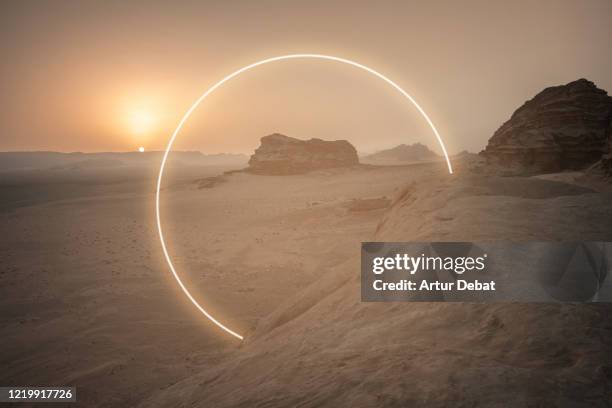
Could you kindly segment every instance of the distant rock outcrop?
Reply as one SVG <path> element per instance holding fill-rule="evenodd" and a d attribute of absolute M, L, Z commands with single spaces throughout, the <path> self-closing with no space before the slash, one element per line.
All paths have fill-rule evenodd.
<path fill-rule="evenodd" d="M 359 163 L 357 153 L 354 147 L 346 140 L 326 141 L 314 138 L 304 141 L 276 133 L 261 138 L 261 144 L 250 158 L 247 171 L 258 174 L 285 175 L 298 174 L 320 169 L 351 166 Z"/>
<path fill-rule="evenodd" d="M 585 168 L 601 159 L 609 150 L 611 133 L 612 99 L 607 92 L 596 87 L 594 83 L 583 78 L 565 85 L 546 88 L 518 109 L 492 136 L 486 148 L 482 153 L 490 163 L 494 163 L 509 167 L 516 167 L 529 172 L 543 172 Z"/>
<path fill-rule="evenodd" d="M 422 161 L 434 160 L 440 157 L 437 155 L 426 146 L 420 143 L 415 143 L 411 145 L 401 144 L 393 148 L 381 151 L 364 157 L 363 161 L 368 163 L 377 164 L 398 164 Z"/>

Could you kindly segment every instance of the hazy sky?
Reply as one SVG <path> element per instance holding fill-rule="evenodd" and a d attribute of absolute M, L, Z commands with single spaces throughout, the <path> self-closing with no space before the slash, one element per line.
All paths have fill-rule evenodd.
<path fill-rule="evenodd" d="M 423 106 L 438 127 L 450 151 L 483 149 L 487 139 L 521 104 L 543 88 L 585 77 L 612 92 L 612 1 L 400 1 L 396 2 L 266 1 L 173 2 L 135 1 L 11 1 L 0 4 L 0 40 L 2 51 L 0 70 L 0 150 L 121 151 L 144 146 L 150 150 L 163 148 L 182 114 L 203 91 L 233 70 L 263 58 L 290 53 L 324 53 L 352 59 L 375 68 L 400 84 Z M 223 87 L 197 110 L 177 142 L 177 148 L 217 152 L 250 152 L 264 134 L 279 132 L 300 138 L 349 139 L 360 151 L 371 151 L 403 143 L 421 141 L 435 147 L 434 137 L 414 110 L 395 91 L 368 74 L 351 67 L 320 61 L 288 61 L 257 68 Z"/>

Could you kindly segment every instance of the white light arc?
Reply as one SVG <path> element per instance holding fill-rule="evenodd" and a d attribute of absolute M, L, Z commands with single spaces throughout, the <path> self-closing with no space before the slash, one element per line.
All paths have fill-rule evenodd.
<path fill-rule="evenodd" d="M 200 312 L 221 329 L 238 339 L 243 340 L 243 336 L 225 326 L 204 309 L 194 298 L 184 284 L 176 271 L 166 246 L 161 224 L 160 207 L 160 195 L 161 185 L 167 158 L 172 148 L 173 144 L 184 124 L 201 102 L 222 85 L 233 78 L 253 68 L 266 64 L 278 61 L 294 59 L 318 59 L 339 62 L 359 68 L 381 79 L 393 87 L 412 103 L 426 121 L 435 135 L 444 155 L 449 173 L 453 173 L 451 163 L 445 146 L 439 133 L 430 118 L 417 102 L 410 95 L 394 82 L 382 74 L 366 66 L 350 60 L 333 56 L 317 54 L 291 54 L 265 59 L 246 66 L 230 74 L 215 84 L 203 93 L 192 105 L 182 118 L 173 133 L 167 145 L 160 167 L 157 181 L 156 196 L 156 213 L 157 227 L 164 256 L 173 276 L 184 293 L 191 302 Z"/>

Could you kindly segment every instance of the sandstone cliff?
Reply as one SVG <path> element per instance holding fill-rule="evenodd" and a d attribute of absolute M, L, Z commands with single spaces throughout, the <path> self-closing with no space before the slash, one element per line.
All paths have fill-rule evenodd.
<path fill-rule="evenodd" d="M 289 137 L 281 134 L 276 133 L 261 138 L 261 145 L 250 158 L 248 171 L 257 174 L 283 175 L 304 173 L 315 170 L 330 168 L 351 166 L 359 163 L 356 149 L 346 140 L 326 141 L 314 138 L 305 141 Z"/>
<path fill-rule="evenodd" d="M 580 79 L 565 85 L 546 88 L 518 109 L 492 136 L 483 154 L 489 162 L 533 172 L 558 171 L 568 169 L 583 169 L 598 161 L 608 152 L 610 140 L 610 125 L 612 114 L 612 99 L 604 90 L 597 88 L 595 84 L 585 79 Z"/>

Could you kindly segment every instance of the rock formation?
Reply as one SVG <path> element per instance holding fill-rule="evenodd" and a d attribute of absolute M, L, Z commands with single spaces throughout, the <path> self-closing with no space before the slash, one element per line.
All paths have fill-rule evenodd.
<path fill-rule="evenodd" d="M 516 167 L 528 172 L 539 172 L 558 171 L 568 169 L 583 169 L 603 158 L 609 149 L 611 133 L 612 99 L 605 91 L 598 88 L 591 82 L 585 79 L 580 79 L 565 85 L 546 88 L 518 109 L 492 136 L 486 148 L 482 153 L 490 163 L 494 163 L 509 167 Z"/>
<path fill-rule="evenodd" d="M 603 156 L 602 161 L 602 165 L 604 169 L 604 170 L 608 175 L 612 176 L 612 119 L 610 120 L 609 135 L 609 140 L 608 153 Z"/>
<path fill-rule="evenodd" d="M 261 138 L 261 144 L 250 158 L 248 171 L 257 174 L 283 175 L 298 174 L 320 169 L 351 166 L 359 163 L 357 153 L 354 147 L 346 140 L 326 141 L 314 138 L 305 141 L 289 137 L 281 134 L 276 133 Z"/>
<path fill-rule="evenodd" d="M 375 164 L 398 164 L 422 161 L 434 160 L 440 158 L 426 146 L 420 143 L 415 143 L 411 145 L 401 144 L 393 148 L 381 151 L 367 156 L 363 158 L 364 162 Z"/>

